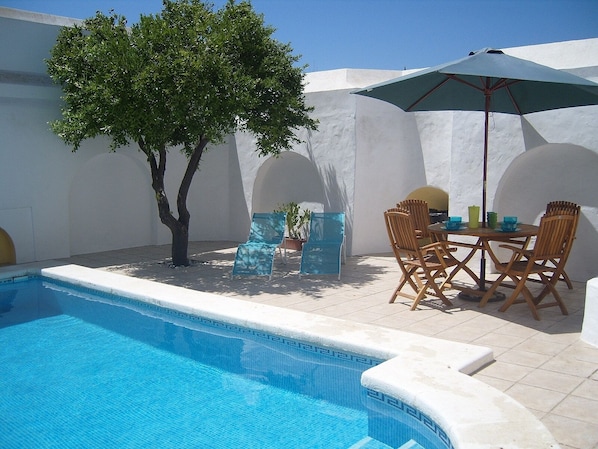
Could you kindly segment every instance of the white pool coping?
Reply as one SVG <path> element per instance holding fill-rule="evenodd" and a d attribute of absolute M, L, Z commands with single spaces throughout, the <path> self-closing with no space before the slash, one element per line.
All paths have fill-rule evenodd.
<path fill-rule="evenodd" d="M 0 279 L 12 276 L 41 274 L 46 277 L 130 298 L 179 311 L 320 345 L 384 360 L 382 364 L 368 370 L 362 376 L 362 386 L 401 400 L 415 407 L 433 419 L 448 435 L 455 449 L 556 449 L 560 446 L 541 422 L 523 406 L 507 395 L 468 375 L 493 361 L 493 353 L 489 348 L 433 338 L 390 329 L 235 299 L 75 265 L 63 265 L 44 268 L 21 268 L 14 271 L 4 269 L 0 271 Z"/>

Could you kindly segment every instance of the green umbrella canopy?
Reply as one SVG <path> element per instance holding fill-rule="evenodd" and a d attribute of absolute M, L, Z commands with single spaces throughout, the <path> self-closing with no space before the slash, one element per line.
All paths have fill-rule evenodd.
<path fill-rule="evenodd" d="M 488 111 L 515 114 L 525 114 L 554 109 L 598 104 L 598 84 L 566 72 L 507 55 L 500 50 L 484 49 L 458 60 L 427 69 L 358 90 L 353 93 L 378 99 L 391 103 L 406 111 L 432 111 L 443 110 L 486 111 L 486 94 L 491 98 Z"/>

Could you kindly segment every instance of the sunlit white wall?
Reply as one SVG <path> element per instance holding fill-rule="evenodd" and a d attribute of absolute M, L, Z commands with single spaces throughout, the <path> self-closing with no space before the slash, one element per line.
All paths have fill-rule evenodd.
<path fill-rule="evenodd" d="M 382 213 L 419 187 L 434 186 L 449 193 L 449 213 L 465 216 L 469 205 L 481 203 L 481 173 L 483 138 L 483 113 L 459 112 L 406 113 L 388 103 L 350 94 L 353 90 L 402 75 L 403 71 L 339 70 L 306 74 L 306 101 L 315 108 L 313 115 L 321 124 L 316 132 L 299 131 L 302 143 L 278 158 L 258 158 L 252 136 L 241 133 L 230 136 L 225 144 L 207 151 L 192 186 L 188 203 L 191 214 L 191 240 L 245 240 L 252 212 L 270 209 L 283 202 L 296 201 L 316 210 L 343 211 L 347 214 L 347 241 L 350 254 L 368 254 L 389 251 Z M 0 7 L 0 224 L 13 238 L 19 263 L 127 247 L 170 243 L 170 231 L 159 221 L 146 160 L 134 145 L 109 154 L 107 139 L 87 140 L 75 155 L 49 130 L 48 122 L 60 117 L 60 91 L 47 77 L 43 60 L 48 57 L 59 27 L 70 23 L 51 16 L 25 14 L 20 16 Z M 488 209 L 496 209 L 500 215 L 514 213 L 533 221 L 548 200 L 569 200 L 581 203 L 583 215 L 568 269 L 571 278 L 581 281 L 598 274 L 598 251 L 586 251 L 587 243 L 597 240 L 596 204 L 592 201 L 598 164 L 592 155 L 598 154 L 598 106 L 538 113 L 523 117 L 495 114 L 491 117 L 488 184 Z M 507 49 L 506 53 L 598 80 L 598 39 Z M 173 202 L 187 160 L 175 149 L 169 152 L 166 185 Z M 526 175 L 532 167 L 552 176 Z"/>

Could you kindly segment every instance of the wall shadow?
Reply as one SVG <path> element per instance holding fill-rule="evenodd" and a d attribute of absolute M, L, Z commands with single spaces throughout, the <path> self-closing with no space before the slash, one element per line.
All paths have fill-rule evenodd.
<path fill-rule="evenodd" d="M 500 181 L 494 201 L 494 208 L 499 214 L 499 221 L 503 215 L 515 215 L 524 223 L 537 223 L 545 210 L 548 202 L 559 200 L 571 201 L 581 205 L 581 215 L 575 241 L 566 268 L 571 279 L 583 282 L 598 275 L 598 197 L 596 193 L 598 189 L 598 154 L 586 148 L 571 144 L 556 144 L 552 143 L 530 149 L 513 160 Z"/>

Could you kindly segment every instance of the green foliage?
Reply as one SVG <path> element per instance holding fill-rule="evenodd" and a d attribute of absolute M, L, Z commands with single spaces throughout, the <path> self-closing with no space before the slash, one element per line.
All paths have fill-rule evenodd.
<path fill-rule="evenodd" d="M 286 224 L 289 237 L 293 239 L 307 239 L 307 226 L 309 223 L 311 212 L 309 209 L 302 209 L 296 202 L 290 202 L 278 206 L 275 212 L 286 212 Z"/>
<path fill-rule="evenodd" d="M 164 0 L 162 13 L 141 17 L 138 23 L 128 28 L 124 17 L 112 13 L 108 16 L 98 13 L 80 26 L 62 28 L 47 63 L 49 75 L 63 87 L 62 119 L 51 123 L 51 129 L 76 151 L 83 140 L 102 135 L 111 137 L 111 150 L 136 142 L 147 157 L 160 218 L 173 234 L 173 265 L 187 265 L 189 214 L 186 203 L 191 182 L 198 169 L 204 149 L 210 143 L 219 143 L 236 130 L 249 131 L 256 136 L 259 155 L 277 154 L 298 142 L 295 131 L 301 128 L 316 129 L 318 123 L 309 117 L 312 108 L 306 106 L 303 94 L 303 68 L 295 65 L 298 60 L 289 45 L 278 42 L 272 36 L 274 29 L 264 24 L 263 17 L 254 12 L 249 1 L 229 0 L 222 9 L 213 12 L 213 5 L 197 0 Z M 189 159 L 177 195 L 178 218 L 173 217 L 164 184 L 168 147 L 180 147 Z"/>
<path fill-rule="evenodd" d="M 277 154 L 297 141 L 294 131 L 302 127 L 316 129 L 317 123 L 307 115 L 312 110 L 305 105 L 302 91 L 303 68 L 294 65 L 298 60 L 289 46 L 272 39 L 274 29 L 264 24 L 262 16 L 255 13 L 248 1 L 229 1 L 221 10 L 214 12 L 211 5 L 198 0 L 164 1 L 164 10 L 157 15 L 142 16 L 137 24 L 127 29 L 125 18 L 112 13 L 109 17 L 99 13 L 79 26 L 63 28 L 47 62 L 49 75 L 64 88 L 62 119 L 51 124 L 53 130 L 76 150 L 83 140 L 103 134 L 112 137 L 112 149 L 137 141 L 146 153 L 180 145 L 189 156 L 201 140 L 217 143 L 239 128 L 255 133 L 259 154 Z"/>

